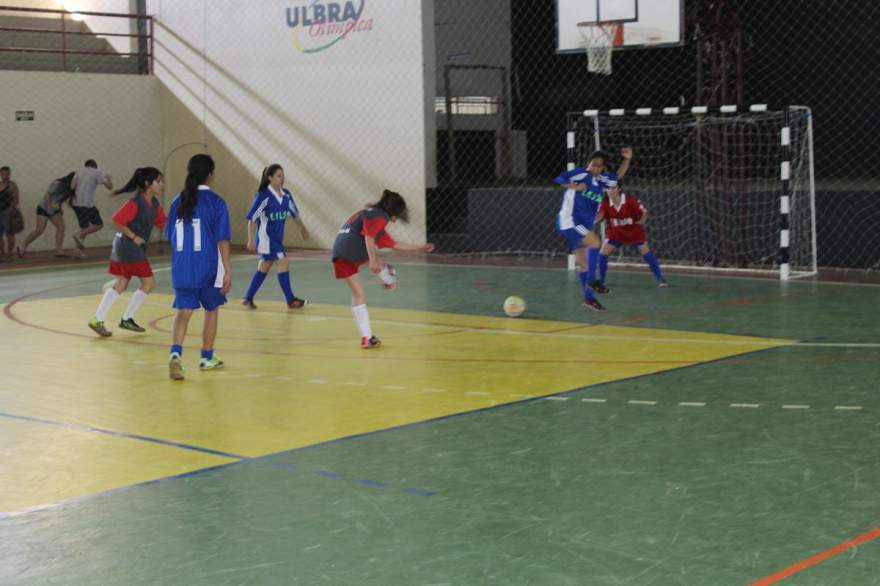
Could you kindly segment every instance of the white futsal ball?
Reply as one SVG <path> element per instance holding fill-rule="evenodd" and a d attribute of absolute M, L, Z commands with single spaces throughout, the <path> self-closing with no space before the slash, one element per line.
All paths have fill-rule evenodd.
<path fill-rule="evenodd" d="M 396 288 L 397 282 L 397 274 L 395 268 L 390 264 L 384 264 L 382 270 L 379 274 L 381 280 L 384 288 L 390 290 Z"/>
<path fill-rule="evenodd" d="M 518 296 L 510 296 L 504 301 L 503 309 L 506 315 L 510 317 L 517 317 L 524 313 L 527 307 L 524 299 Z"/>

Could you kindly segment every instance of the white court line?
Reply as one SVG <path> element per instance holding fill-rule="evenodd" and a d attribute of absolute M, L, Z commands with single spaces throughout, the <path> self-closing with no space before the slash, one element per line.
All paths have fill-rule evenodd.
<path fill-rule="evenodd" d="M 761 405 L 757 404 L 751 403 L 732 403 L 731 402 L 730 407 L 735 408 L 757 408 Z"/>
<path fill-rule="evenodd" d="M 837 347 L 842 348 L 880 348 L 880 343 L 850 343 L 842 342 L 838 343 L 832 342 L 823 343 L 817 342 L 803 342 L 797 344 L 797 346 L 810 347 L 816 347 L 833 348 Z"/>
<path fill-rule="evenodd" d="M 421 392 L 436 393 L 440 393 L 447 392 L 447 389 L 443 388 L 424 387 L 426 388 L 422 388 Z"/>
<path fill-rule="evenodd" d="M 784 404 L 781 409 L 800 410 L 810 409 L 810 405 L 798 404 Z"/>
<path fill-rule="evenodd" d="M 835 410 L 846 411 L 855 411 L 862 410 L 862 406 L 835 406 L 834 408 Z"/>
<path fill-rule="evenodd" d="M 607 399 L 601 398 L 582 398 L 581 400 L 582 402 L 595 403 L 604 403 L 608 400 Z"/>
<path fill-rule="evenodd" d="M 348 386 L 367 386 L 367 382 L 360 382 L 351 381 L 343 383 Z"/>
<path fill-rule="evenodd" d="M 570 397 L 554 396 L 547 396 L 549 397 L 544 397 L 545 400 L 552 401 L 568 401 Z"/>
<path fill-rule="evenodd" d="M 329 381 L 322 379 L 312 379 L 307 381 L 307 383 L 314 384 L 327 384 Z"/>
<path fill-rule="evenodd" d="M 274 380 L 285 381 L 291 381 L 292 379 L 291 377 L 281 376 L 278 376 L 274 377 Z"/>
<path fill-rule="evenodd" d="M 629 404 L 638 405 L 656 405 L 658 401 L 642 400 L 629 400 L 628 402 Z"/>
<path fill-rule="evenodd" d="M 705 402 L 678 402 L 679 406 L 696 407 L 703 407 L 707 406 Z"/>

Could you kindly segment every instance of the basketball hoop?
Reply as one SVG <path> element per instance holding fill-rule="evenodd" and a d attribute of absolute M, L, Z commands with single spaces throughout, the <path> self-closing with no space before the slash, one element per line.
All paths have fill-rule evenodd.
<path fill-rule="evenodd" d="M 612 74 L 612 49 L 623 45 L 623 23 L 611 21 L 593 21 L 591 22 L 578 22 L 577 27 L 582 39 L 581 47 L 585 49 L 588 60 L 588 72 L 608 75 Z"/>

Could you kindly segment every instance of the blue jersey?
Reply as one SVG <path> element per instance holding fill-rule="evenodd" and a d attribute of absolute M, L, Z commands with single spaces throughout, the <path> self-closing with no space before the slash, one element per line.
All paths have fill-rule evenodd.
<path fill-rule="evenodd" d="M 178 217 L 180 196 L 175 197 L 170 206 L 166 228 L 166 237 L 170 243 L 172 256 L 172 285 L 176 289 L 202 288 L 212 286 L 221 287 L 224 275 L 224 270 L 219 253 L 218 242 L 231 240 L 230 216 L 226 202 L 217 194 L 205 186 L 199 186 L 198 199 L 190 222 Z"/>
<path fill-rule="evenodd" d="M 566 189 L 558 217 L 558 222 L 561 229 L 566 229 L 581 225 L 591 228 L 600 203 L 604 195 L 604 189 L 608 181 L 618 181 L 618 176 L 614 173 L 603 173 L 598 176 L 594 176 L 581 166 L 561 173 L 555 180 L 555 184 L 562 185 L 570 183 L 586 183 L 586 190 L 578 192 L 572 189 Z"/>
<path fill-rule="evenodd" d="M 284 252 L 284 232 L 285 222 L 288 217 L 295 218 L 299 213 L 290 190 L 282 188 L 282 194 L 276 193 L 270 185 L 264 190 L 258 192 L 254 197 L 253 203 L 247 215 L 247 219 L 257 224 L 256 240 L 258 253 L 264 255 Z"/>

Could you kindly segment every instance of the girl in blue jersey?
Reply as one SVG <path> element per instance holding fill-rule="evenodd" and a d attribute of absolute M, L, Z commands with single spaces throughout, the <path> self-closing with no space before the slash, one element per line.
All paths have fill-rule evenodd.
<path fill-rule="evenodd" d="M 231 288 L 230 255 L 231 230 L 229 212 L 226 202 L 210 188 L 215 166 L 213 159 L 208 154 L 198 154 L 189 159 L 185 187 L 171 203 L 165 233 L 171 247 L 172 283 L 175 293 L 173 307 L 177 310 L 173 331 L 173 341 L 170 352 L 169 373 L 172 380 L 183 380 L 184 371 L 181 359 L 187 328 L 193 311 L 201 307 L 205 309 L 200 366 L 201 370 L 214 370 L 222 367 L 223 363 L 213 352 L 217 329 L 219 307 L 226 303 L 226 295 Z"/>
<path fill-rule="evenodd" d="M 605 308 L 596 300 L 591 291 L 606 293 L 610 290 L 595 278 L 599 257 L 600 239 L 593 229 L 594 220 L 600 203 L 604 195 L 604 186 L 610 181 L 616 181 L 628 172 L 633 152 L 631 148 L 624 148 L 621 152 L 623 160 L 616 174 L 606 171 L 609 155 L 602 151 L 594 151 L 588 158 L 587 168 L 578 167 L 565 171 L 555 179 L 555 183 L 566 188 L 561 208 L 557 218 L 557 229 L 566 240 L 570 250 L 575 254 L 579 275 L 584 292 L 585 305 L 601 312 Z"/>
<path fill-rule="evenodd" d="M 279 164 L 273 164 L 263 170 L 260 184 L 251 208 L 247 215 L 248 223 L 248 236 L 247 247 L 249 251 L 259 253 L 260 260 L 242 304 L 251 309 L 256 309 L 253 299 L 265 279 L 272 265 L 276 263 L 278 280 L 285 297 L 288 308 L 301 308 L 308 302 L 304 299 L 296 297 L 292 289 L 289 270 L 289 262 L 284 245 L 284 227 L 288 217 L 298 224 L 302 237 L 307 240 L 309 236 L 307 228 L 302 221 L 291 192 L 284 187 L 284 170 Z"/>

